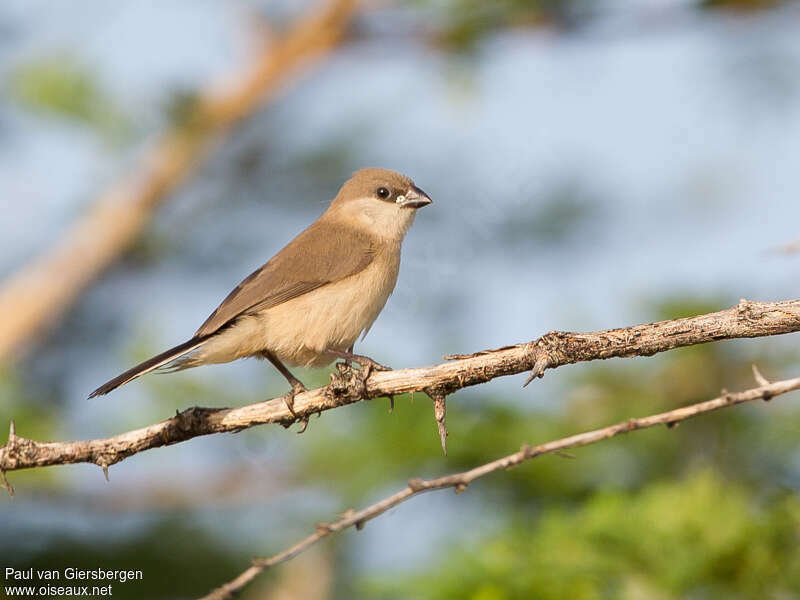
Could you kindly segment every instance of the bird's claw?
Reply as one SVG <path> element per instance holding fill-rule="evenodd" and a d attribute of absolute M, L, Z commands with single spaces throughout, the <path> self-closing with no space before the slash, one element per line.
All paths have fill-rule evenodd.
<path fill-rule="evenodd" d="M 356 355 L 355 357 L 351 358 L 351 361 L 359 365 L 360 378 L 363 386 L 366 388 L 366 383 L 373 371 L 388 371 L 392 370 L 391 368 L 381 364 L 368 357 Z"/>
<path fill-rule="evenodd" d="M 381 364 L 366 356 L 356 356 L 350 360 L 358 365 L 362 370 L 367 372 L 366 376 L 367 378 L 372 371 L 391 371 L 392 368 Z"/>
<path fill-rule="evenodd" d="M 295 420 L 299 418 L 297 414 L 294 410 L 294 399 L 296 395 L 306 392 L 307 390 L 303 385 L 298 382 L 298 383 L 292 385 L 292 387 L 282 398 L 288 410 L 292 416 Z"/>

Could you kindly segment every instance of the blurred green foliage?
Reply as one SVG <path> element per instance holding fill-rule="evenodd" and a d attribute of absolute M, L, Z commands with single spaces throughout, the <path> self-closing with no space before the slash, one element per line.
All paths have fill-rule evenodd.
<path fill-rule="evenodd" d="M 52 400 L 42 389 L 38 389 L 35 383 L 23 381 L 13 370 L 0 368 L 0 446 L 5 445 L 10 424 L 13 420 L 16 436 L 43 441 L 53 439 L 58 428 L 59 417 L 48 403 Z M 31 485 L 35 482 L 49 486 L 58 479 L 52 469 L 34 469 L 23 474 L 25 485 Z M 15 474 L 8 477 L 16 480 Z M 0 493 L 4 493 L 1 487 Z"/>
<path fill-rule="evenodd" d="M 786 4 L 788 0 L 702 0 L 699 4 L 702 8 L 723 9 L 737 11 L 755 11 L 774 8 L 782 4 Z"/>
<path fill-rule="evenodd" d="M 449 0 L 441 3 L 435 3 L 438 18 L 437 42 L 446 49 L 461 51 L 471 50 L 486 35 L 500 29 L 535 26 L 552 26 L 562 28 L 574 26 L 589 15 L 593 9 L 591 5 L 573 0 L 500 0 L 493 2 L 482 2 L 478 0 Z M 412 0 L 412 4 L 432 4 L 423 0 Z"/>
<path fill-rule="evenodd" d="M 14 371 L 0 368 L 0 426 L 5 427 L 13 419 L 15 423 L 17 434 L 34 439 L 47 439 L 50 435 L 57 422 L 47 404 L 48 399 L 36 393 L 42 390 L 34 390 L 29 388 Z"/>
<path fill-rule="evenodd" d="M 19 66 L 11 74 L 9 81 L 11 94 L 23 105 L 37 111 L 74 120 L 88 125 L 100 132 L 103 136 L 114 142 L 122 141 L 129 131 L 130 125 L 125 117 L 87 68 L 68 56 L 54 56 L 41 58 Z"/>
<path fill-rule="evenodd" d="M 422 573 L 395 578 L 368 578 L 363 588 L 368 596 L 385 599 L 409 598 L 408 588 L 415 589 L 413 597 L 434 600 L 510 600 L 536 598 L 542 600 L 624 598 L 791 598 L 800 592 L 800 499 L 789 495 L 767 503 L 754 502 L 751 492 L 741 485 L 727 482 L 711 469 L 703 469 L 678 481 L 654 482 L 637 492 L 601 491 L 575 510 L 555 505 L 548 506 L 537 519 L 517 518 L 498 534 L 465 548 L 453 545 L 440 553 L 441 559 Z"/>
<path fill-rule="evenodd" d="M 576 30 L 608 12 L 604 2 L 581 2 L 574 0 L 497 0 L 493 2 L 483 2 L 479 0 L 446 0 L 442 2 L 431 2 L 427 0 L 407 0 L 413 6 L 431 6 L 435 11 L 434 39 L 442 48 L 457 52 L 470 52 L 486 37 L 498 31 L 530 27 L 547 27 L 564 31 Z M 693 5 L 698 9 L 722 10 L 730 12 L 749 13 L 776 8 L 792 0 L 694 0 Z"/>
<path fill-rule="evenodd" d="M 545 456 L 507 472 L 490 475 L 467 490 L 504 523 L 501 533 L 477 542 L 454 530 L 449 544 L 421 573 L 361 579 L 362 587 L 348 589 L 345 594 L 384 598 L 473 598 L 479 600 L 526 598 L 669 598 L 677 596 L 711 598 L 757 598 L 759 589 L 800 593 L 800 501 L 787 494 L 788 483 L 798 475 L 791 459 L 800 448 L 800 413 L 785 399 L 728 409 L 694 419 L 672 429 L 660 427 L 621 436 L 559 456 Z M 566 378 L 565 393 L 550 409 L 529 409 L 519 398 L 451 397 L 448 404 L 449 456 L 441 455 L 430 401 L 424 396 L 397 398 L 395 414 L 387 415 L 387 401 L 380 400 L 313 420 L 301 451 L 303 480 L 321 482 L 341 496 L 342 508 L 361 507 L 375 500 L 375 490 L 399 489 L 409 477 L 438 475 L 467 469 L 517 450 L 522 442 L 534 444 L 715 397 L 722 388 L 741 389 L 753 386 L 751 363 L 779 365 L 763 356 L 742 354 L 735 343 L 717 343 L 672 351 L 661 356 L 564 368 L 548 376 Z M 653 306 L 654 320 L 712 311 L 728 304 L 674 299 Z M 491 383 L 480 391 L 491 395 Z"/>

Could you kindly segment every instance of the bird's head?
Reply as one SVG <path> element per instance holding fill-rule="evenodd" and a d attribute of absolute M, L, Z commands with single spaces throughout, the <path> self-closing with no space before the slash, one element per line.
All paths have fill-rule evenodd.
<path fill-rule="evenodd" d="M 391 239 L 401 239 L 413 221 L 416 211 L 432 202 L 425 192 L 418 188 L 409 177 L 393 171 L 376 168 L 366 168 L 358 171 L 344 184 L 331 205 L 331 210 L 338 217 L 351 222 L 355 225 L 365 227 L 378 236 Z"/>

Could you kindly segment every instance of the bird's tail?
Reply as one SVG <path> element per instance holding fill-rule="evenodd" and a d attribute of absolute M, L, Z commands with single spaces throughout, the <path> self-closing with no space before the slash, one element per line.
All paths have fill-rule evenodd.
<path fill-rule="evenodd" d="M 89 395 L 90 398 L 106 394 L 140 376 L 165 365 L 178 358 L 196 349 L 206 342 L 210 336 L 209 335 L 191 339 L 151 358 L 135 366 L 100 386 Z"/>

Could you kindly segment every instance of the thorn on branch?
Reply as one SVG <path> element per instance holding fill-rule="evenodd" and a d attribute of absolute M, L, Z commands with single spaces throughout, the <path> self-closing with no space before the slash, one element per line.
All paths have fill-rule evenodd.
<path fill-rule="evenodd" d="M 751 365 L 754 378 L 759 385 L 763 387 L 771 384 L 771 382 L 764 377 L 756 365 L 754 364 Z"/>
<path fill-rule="evenodd" d="M 99 466 L 101 466 L 106 482 L 110 482 L 108 465 L 106 464 L 102 464 Z"/>
<path fill-rule="evenodd" d="M 395 403 L 395 398 L 393 394 L 390 394 L 387 396 L 389 400 L 389 413 L 392 413 L 394 409 Z"/>
<path fill-rule="evenodd" d="M 459 482 L 454 486 L 454 490 L 456 494 L 459 494 L 466 490 L 468 486 L 468 483 L 464 482 Z"/>
<path fill-rule="evenodd" d="M 534 379 L 543 377 L 545 370 L 552 367 L 554 368 L 564 363 L 559 362 L 558 356 L 563 355 L 563 348 L 564 340 L 568 338 L 571 334 L 559 331 L 550 331 L 536 340 L 527 344 L 528 350 L 535 358 L 533 366 L 530 373 L 522 387 L 526 387 Z"/>
<path fill-rule="evenodd" d="M 539 354 L 529 375 L 523 385 L 523 387 L 527 387 L 534 379 L 543 377 L 546 369 L 551 365 L 549 356 L 541 350 L 538 350 Z"/>
<path fill-rule="evenodd" d="M 408 480 L 408 487 L 415 493 L 425 489 L 423 482 L 420 478 L 413 478 Z"/>
<path fill-rule="evenodd" d="M 301 418 L 300 424 L 301 422 L 301 427 L 297 432 L 298 435 L 303 434 L 306 430 L 309 423 L 309 419 L 308 416 Z"/>
<path fill-rule="evenodd" d="M 8 480 L 6 474 L 5 470 L 0 469 L 0 479 L 3 485 L 8 492 L 11 497 L 15 497 L 15 492 L 13 487 Z"/>
<path fill-rule="evenodd" d="M 446 440 L 448 433 L 446 426 L 446 396 L 443 392 L 426 389 L 425 393 L 429 395 L 433 400 L 434 406 L 434 414 L 440 438 L 442 448 L 445 455 L 447 455 L 447 451 Z"/>
<path fill-rule="evenodd" d="M 668 429 L 673 429 L 679 426 L 680 422 L 678 421 L 670 421 L 665 424 Z"/>
<path fill-rule="evenodd" d="M 16 450 L 17 438 L 15 431 L 15 424 L 14 420 L 10 420 L 8 440 L 5 449 L 6 459 L 13 456 Z M 0 480 L 11 497 L 14 497 L 15 493 L 14 489 L 8 480 L 4 469 L 0 468 Z"/>
<path fill-rule="evenodd" d="M 319 535 L 323 536 L 327 535 L 331 533 L 331 526 L 329 523 L 321 522 L 316 524 L 316 530 Z"/>
<path fill-rule="evenodd" d="M 343 519 L 349 519 L 355 516 L 356 512 L 354 509 L 350 508 L 345 511 L 338 516 Z"/>
<path fill-rule="evenodd" d="M 524 445 L 523 443 L 520 449 L 520 452 L 524 458 L 529 458 L 531 457 L 533 453 L 533 449 L 529 444 L 525 443 Z"/>

